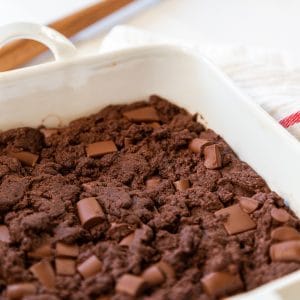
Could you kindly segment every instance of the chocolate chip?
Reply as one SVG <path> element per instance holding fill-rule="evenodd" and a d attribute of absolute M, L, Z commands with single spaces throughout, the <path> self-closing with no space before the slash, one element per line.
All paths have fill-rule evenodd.
<path fill-rule="evenodd" d="M 165 276 L 166 278 L 170 278 L 171 279 L 175 278 L 175 272 L 172 266 L 168 263 L 164 261 L 161 261 L 156 264 L 157 266 L 162 272 Z"/>
<path fill-rule="evenodd" d="M 279 227 L 271 231 L 271 238 L 272 240 L 281 241 L 296 240 L 300 240 L 300 232 L 299 232 L 294 228 L 286 226 L 281 226 L 283 227 Z"/>
<path fill-rule="evenodd" d="M 270 213 L 272 218 L 276 221 L 280 223 L 284 223 L 288 221 L 290 217 L 289 213 L 282 208 L 272 208 Z"/>
<path fill-rule="evenodd" d="M 300 262 L 300 241 L 287 241 L 279 243 L 270 246 L 270 256 L 273 261 L 277 261 L 288 262 L 293 261 Z"/>
<path fill-rule="evenodd" d="M 154 188 L 159 185 L 161 181 L 160 178 L 156 177 L 155 177 L 148 179 L 146 182 L 146 187 L 150 189 L 150 188 Z"/>
<path fill-rule="evenodd" d="M 204 147 L 209 145 L 213 143 L 212 142 L 205 139 L 195 138 L 189 143 L 189 147 L 190 151 L 191 151 L 198 154 L 202 154 L 203 152 Z"/>
<path fill-rule="evenodd" d="M 8 155 L 17 159 L 23 164 L 27 166 L 34 167 L 36 163 L 38 160 L 39 156 L 35 154 L 25 151 L 22 151 L 18 152 L 9 152 Z"/>
<path fill-rule="evenodd" d="M 134 238 L 134 233 L 132 233 L 128 235 L 122 239 L 119 243 L 120 244 L 118 245 L 125 246 L 129 247 L 131 244 Z"/>
<path fill-rule="evenodd" d="M 238 199 L 241 207 L 246 213 L 251 213 L 257 209 L 259 205 L 259 202 L 257 200 L 247 197 L 239 197 Z"/>
<path fill-rule="evenodd" d="M 35 264 L 30 267 L 30 270 L 33 274 L 41 283 L 43 285 L 47 288 L 52 289 L 50 288 L 54 288 L 55 284 L 55 274 L 53 269 L 51 265 L 48 260 L 43 260 Z"/>
<path fill-rule="evenodd" d="M 93 255 L 79 265 L 77 267 L 78 272 L 85 278 L 91 277 L 92 276 L 101 271 L 102 267 L 102 263 L 98 258 L 97 256 Z"/>
<path fill-rule="evenodd" d="M 239 204 L 235 204 L 226 208 L 221 209 L 216 212 L 215 213 L 216 216 L 227 216 L 227 217 L 224 222 L 224 226 L 226 230 L 230 235 L 243 232 L 249 230 L 254 229 L 256 226 L 255 222 L 251 219 L 249 215 L 242 210 Z"/>
<path fill-rule="evenodd" d="M 173 183 L 177 191 L 183 191 L 189 188 L 190 187 L 190 183 L 189 180 L 182 179 L 180 180 L 179 180 Z"/>
<path fill-rule="evenodd" d="M 97 225 L 101 223 L 105 218 L 105 216 L 103 211 L 100 205 L 96 199 L 97 198 L 91 197 L 90 198 L 86 198 L 81 200 L 77 203 L 77 207 L 78 213 L 81 223 L 82 224 L 84 228 L 88 229 Z"/>
<path fill-rule="evenodd" d="M 38 247 L 32 251 L 31 251 L 27 253 L 28 257 L 35 258 L 48 258 L 52 256 L 52 254 L 51 243 L 49 241 L 45 241 Z"/>
<path fill-rule="evenodd" d="M 145 286 L 145 282 L 143 278 L 141 277 L 130 274 L 125 274 L 119 278 L 116 285 L 116 291 L 118 292 L 127 294 L 131 296 L 137 296 L 141 293 Z"/>
<path fill-rule="evenodd" d="M 159 121 L 160 119 L 155 108 L 154 108 L 150 106 L 149 107 L 145 107 L 136 109 L 129 111 L 123 113 L 123 117 L 124 116 L 130 120 L 136 122 L 152 122 Z"/>
<path fill-rule="evenodd" d="M 222 159 L 220 150 L 218 145 L 209 145 L 204 148 L 204 158 L 205 158 L 204 162 L 204 166 L 208 169 L 216 169 L 222 167 Z"/>
<path fill-rule="evenodd" d="M 71 245 L 60 242 L 59 241 L 56 245 L 56 256 L 63 257 L 77 257 L 79 253 L 79 246 L 74 244 L 75 245 Z"/>
<path fill-rule="evenodd" d="M 86 152 L 88 157 L 98 157 L 109 153 L 116 152 L 117 150 L 117 148 L 114 142 L 110 140 L 108 141 L 103 141 L 94 143 L 87 145 Z"/>
<path fill-rule="evenodd" d="M 8 299 L 15 300 L 23 299 L 23 297 L 35 294 L 37 290 L 35 285 L 32 283 L 27 283 L 23 282 L 25 283 L 20 283 L 12 284 L 8 285 L 6 290 L 6 294 L 8 298 Z"/>
<path fill-rule="evenodd" d="M 243 288 L 243 284 L 239 276 L 240 275 L 234 275 L 224 272 L 214 272 L 204 276 L 201 280 L 201 282 L 206 293 L 208 295 L 213 298 L 223 296 L 229 293 L 232 293 L 242 289 Z"/>
<path fill-rule="evenodd" d="M 142 276 L 146 283 L 150 286 L 154 286 L 162 284 L 165 280 L 165 275 L 157 265 L 153 265 L 148 268 L 143 272 Z"/>
<path fill-rule="evenodd" d="M 0 241 L 7 243 L 10 243 L 10 235 L 8 227 L 5 225 L 0 225 Z"/>
<path fill-rule="evenodd" d="M 75 266 L 75 261 L 74 259 L 64 258 L 56 258 L 55 261 L 56 269 L 56 273 L 60 275 L 71 275 L 75 274 L 76 271 Z"/>

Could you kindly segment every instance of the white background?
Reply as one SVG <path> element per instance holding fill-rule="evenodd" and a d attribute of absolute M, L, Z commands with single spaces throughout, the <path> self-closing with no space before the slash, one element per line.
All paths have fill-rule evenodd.
<path fill-rule="evenodd" d="M 166 35 L 170 37 L 178 38 L 205 44 L 239 44 L 270 48 L 288 52 L 295 64 L 300 65 L 300 0 L 160 0 L 140 0 L 117 15 L 97 24 L 81 34 L 75 40 L 84 52 L 88 52 L 97 50 L 103 36 L 110 26 L 116 23 L 125 23 L 149 30 L 153 32 Z M 29 21 L 47 23 L 75 10 L 98 1 L 92 0 L 0 0 L 0 25 L 16 21 Z"/>

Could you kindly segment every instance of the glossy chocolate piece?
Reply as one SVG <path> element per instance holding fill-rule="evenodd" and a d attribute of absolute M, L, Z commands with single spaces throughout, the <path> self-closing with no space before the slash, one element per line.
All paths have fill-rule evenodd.
<path fill-rule="evenodd" d="M 259 206 L 259 202 L 256 200 L 249 197 L 239 197 L 238 199 L 241 207 L 246 213 L 251 213 L 255 211 Z"/>
<path fill-rule="evenodd" d="M 175 272 L 174 268 L 168 263 L 164 261 L 161 261 L 157 263 L 157 267 L 160 269 L 165 276 L 167 278 L 174 279 L 176 275 Z"/>
<path fill-rule="evenodd" d="M 119 243 L 120 244 L 118 245 L 125 246 L 129 247 L 131 244 L 134 238 L 134 233 L 132 233 L 128 235 L 122 239 Z"/>
<path fill-rule="evenodd" d="M 52 250 L 50 241 L 44 241 L 42 244 L 33 250 L 27 253 L 28 257 L 35 258 L 48 258 L 52 256 Z"/>
<path fill-rule="evenodd" d="M 272 229 L 271 236 L 272 240 L 277 241 L 283 241 L 296 240 L 300 240 L 300 232 L 295 229 L 295 228 L 287 226 L 283 226 L 276 228 L 273 231 Z"/>
<path fill-rule="evenodd" d="M 208 169 L 217 169 L 222 167 L 222 158 L 220 150 L 218 145 L 209 145 L 204 148 L 204 166 Z"/>
<path fill-rule="evenodd" d="M 77 207 L 79 218 L 83 227 L 87 229 L 89 229 L 101 223 L 105 218 L 104 212 L 103 211 L 100 205 L 96 199 L 97 198 L 91 197 L 89 198 L 85 198 L 77 202 Z"/>
<path fill-rule="evenodd" d="M 233 275 L 229 273 L 223 272 L 212 272 L 205 276 L 201 279 L 201 282 L 206 293 L 208 295 L 213 298 L 223 296 L 229 293 L 235 292 L 240 290 L 243 288 L 243 284 L 239 276 L 240 275 Z"/>
<path fill-rule="evenodd" d="M 79 246 L 75 244 L 71 245 L 60 242 L 59 241 L 56 245 L 56 256 L 63 257 L 77 257 L 79 253 Z"/>
<path fill-rule="evenodd" d="M 123 115 L 125 117 L 131 121 L 136 122 L 151 122 L 160 121 L 160 119 L 157 112 L 154 107 L 149 106 L 148 107 L 144 107 L 128 111 L 124 112 Z"/>
<path fill-rule="evenodd" d="M 165 275 L 157 265 L 154 265 L 149 267 L 143 272 L 142 276 L 146 283 L 150 286 L 154 286 L 162 284 L 165 280 Z"/>
<path fill-rule="evenodd" d="M 74 275 L 76 271 L 75 262 L 75 260 L 74 259 L 66 258 L 57 258 L 55 259 L 56 273 L 59 275 Z"/>
<path fill-rule="evenodd" d="M 288 262 L 292 262 L 292 261 L 296 262 L 300 262 L 300 241 L 298 240 L 296 241 L 286 241 L 279 243 L 271 245 L 270 250 L 270 256 L 272 260 L 273 261 Z"/>
<path fill-rule="evenodd" d="M 137 296 L 142 292 L 145 287 L 145 282 L 143 278 L 139 276 L 137 276 L 130 274 L 124 274 L 118 279 L 115 290 L 120 293 L 124 293 L 133 297 Z"/>
<path fill-rule="evenodd" d="M 288 212 L 282 208 L 272 208 L 271 211 L 271 215 L 274 220 L 280 223 L 286 223 L 290 218 L 290 216 Z"/>
<path fill-rule="evenodd" d="M 190 151 L 191 151 L 198 154 L 202 154 L 205 146 L 211 145 L 212 143 L 211 141 L 204 139 L 199 138 L 195 138 L 189 143 L 189 147 Z"/>
<path fill-rule="evenodd" d="M 37 162 L 39 158 L 39 156 L 35 154 L 31 153 L 27 151 L 22 151 L 18 152 L 9 152 L 9 154 L 8 155 L 17 159 L 24 165 L 32 167 L 34 167 Z"/>
<path fill-rule="evenodd" d="M 181 179 L 181 180 L 176 181 L 173 183 L 175 188 L 176 188 L 177 191 L 184 191 L 190 187 L 190 183 L 189 180 L 185 179 Z"/>
<path fill-rule="evenodd" d="M 25 283 L 20 283 L 12 284 L 8 285 L 6 291 L 6 295 L 9 300 L 16 300 L 23 299 L 23 297 L 35 294 L 37 290 L 36 286 L 32 283 L 28 283 L 24 282 Z"/>
<path fill-rule="evenodd" d="M 97 256 L 93 255 L 84 261 L 79 265 L 77 267 L 78 272 L 85 278 L 87 278 L 93 276 L 97 273 L 101 271 L 102 267 L 102 263 L 98 258 Z"/>
<path fill-rule="evenodd" d="M 33 274 L 40 282 L 41 284 L 50 289 L 55 287 L 55 274 L 53 269 L 49 261 L 47 260 L 43 260 L 35 264 L 30 267 L 30 270 Z"/>
<path fill-rule="evenodd" d="M 114 142 L 110 140 L 108 141 L 102 141 L 94 143 L 87 145 L 86 152 L 88 157 L 99 157 L 103 155 L 117 151 L 117 148 Z"/>
<path fill-rule="evenodd" d="M 221 209 L 214 214 L 217 216 L 227 216 L 227 217 L 223 224 L 226 230 L 230 235 L 239 233 L 247 231 L 256 228 L 256 223 L 251 219 L 249 215 L 242 210 L 239 204 L 236 204 L 231 206 Z"/>

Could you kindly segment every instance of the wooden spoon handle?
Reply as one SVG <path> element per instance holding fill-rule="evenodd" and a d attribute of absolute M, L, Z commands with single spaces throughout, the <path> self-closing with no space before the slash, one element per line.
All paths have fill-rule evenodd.
<path fill-rule="evenodd" d="M 69 37 L 75 34 L 96 22 L 111 14 L 126 5 L 134 1 L 135 0 L 102 0 L 102 1 L 72 14 L 50 24 L 49 26 L 66 36 Z M 5 71 L 13 69 L 24 64 L 43 52 L 48 49 L 45 46 L 35 41 L 29 40 L 20 40 L 8 44 L 1 48 L 0 49 L 0 71 Z"/>

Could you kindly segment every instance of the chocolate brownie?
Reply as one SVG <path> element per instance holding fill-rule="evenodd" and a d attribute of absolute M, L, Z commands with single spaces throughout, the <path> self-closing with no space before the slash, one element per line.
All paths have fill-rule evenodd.
<path fill-rule="evenodd" d="M 157 96 L 151 96 L 149 100 L 127 105 L 108 106 L 94 115 L 73 121 L 66 128 L 19 128 L 0 133 L 0 299 L 52 300 L 59 299 L 99 299 L 124 300 L 135 299 L 154 300 L 193 299 L 198 300 L 215 299 L 247 291 L 299 269 L 300 263 L 300 221 L 278 195 L 270 190 L 262 178 L 238 158 L 222 138 L 196 121 L 197 117 Z"/>

